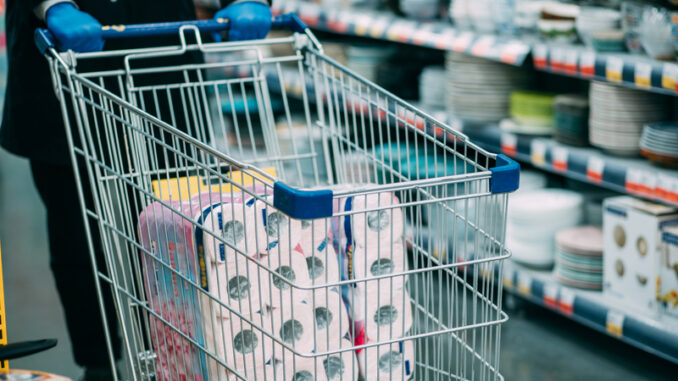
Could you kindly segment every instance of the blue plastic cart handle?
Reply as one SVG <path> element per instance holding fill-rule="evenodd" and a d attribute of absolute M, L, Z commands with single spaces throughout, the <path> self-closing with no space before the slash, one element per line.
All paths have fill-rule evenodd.
<path fill-rule="evenodd" d="M 178 34 L 181 28 L 185 26 L 196 26 L 201 32 L 210 33 L 219 32 L 228 30 L 230 22 L 226 19 L 212 19 L 210 20 L 201 20 L 146 24 L 124 25 L 111 25 L 102 27 L 102 36 L 104 40 L 109 40 L 116 39 Z M 277 16 L 272 19 L 272 29 L 285 29 L 300 33 L 305 31 L 307 27 L 294 13 Z M 40 28 L 35 31 L 34 40 L 39 50 L 43 55 L 49 48 L 55 48 L 55 40 L 53 34 L 47 29 Z"/>

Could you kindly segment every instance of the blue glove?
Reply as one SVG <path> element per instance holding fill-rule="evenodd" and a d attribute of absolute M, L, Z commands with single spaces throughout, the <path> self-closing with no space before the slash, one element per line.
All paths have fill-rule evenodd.
<path fill-rule="evenodd" d="M 263 3 L 254 1 L 246 1 L 230 5 L 216 13 L 215 19 L 221 18 L 229 20 L 229 41 L 235 41 L 265 38 L 271 27 L 272 14 L 269 6 Z M 221 41 L 218 37 L 216 40 Z"/>
<path fill-rule="evenodd" d="M 66 2 L 56 4 L 48 9 L 46 13 L 46 23 L 49 30 L 53 34 L 57 41 L 57 46 L 61 51 L 72 50 L 76 52 L 85 52 L 102 51 L 104 44 L 102 37 L 101 25 L 96 19 L 87 13 L 80 11 L 73 4 Z"/>

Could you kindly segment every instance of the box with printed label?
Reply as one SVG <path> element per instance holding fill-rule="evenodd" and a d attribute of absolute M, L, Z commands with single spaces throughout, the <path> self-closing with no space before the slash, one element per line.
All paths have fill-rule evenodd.
<path fill-rule="evenodd" d="M 678 319 L 678 220 L 676 225 L 668 226 L 663 229 L 662 236 L 662 251 L 660 261 L 659 277 L 656 286 L 656 297 L 662 317 L 670 319 L 674 322 Z"/>

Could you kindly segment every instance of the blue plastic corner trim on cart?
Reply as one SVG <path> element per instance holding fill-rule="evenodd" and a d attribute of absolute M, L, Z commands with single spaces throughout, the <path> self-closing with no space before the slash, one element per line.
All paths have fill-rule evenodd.
<path fill-rule="evenodd" d="M 519 188 L 520 169 L 520 165 L 515 161 L 503 154 L 498 154 L 496 160 L 496 166 L 490 169 L 492 176 L 490 180 L 490 191 L 492 194 L 512 192 Z"/>
<path fill-rule="evenodd" d="M 331 217 L 333 213 L 333 192 L 330 190 L 298 190 L 279 182 L 274 183 L 274 207 L 291 217 L 297 219 L 313 219 Z"/>

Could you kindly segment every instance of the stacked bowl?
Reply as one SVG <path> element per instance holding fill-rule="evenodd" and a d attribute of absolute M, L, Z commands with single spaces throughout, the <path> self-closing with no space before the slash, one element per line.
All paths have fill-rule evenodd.
<path fill-rule="evenodd" d="M 555 131 L 554 136 L 555 140 L 561 143 L 576 146 L 585 146 L 588 142 L 588 130 L 589 102 L 587 97 L 578 95 L 560 95 L 554 99 L 554 107 Z"/>
<path fill-rule="evenodd" d="M 603 282 L 603 239 L 601 227 L 586 226 L 563 229 L 556 234 L 556 263 L 554 271 L 557 279 L 564 284 L 573 287 L 595 290 L 601 290 Z"/>
<path fill-rule="evenodd" d="M 593 82 L 590 89 L 590 101 L 589 140 L 592 145 L 617 155 L 624 156 L 633 156 L 639 154 L 639 144 L 643 128 L 645 124 L 669 119 L 670 111 L 664 96 L 599 82 Z"/>
<path fill-rule="evenodd" d="M 581 8 L 576 21 L 576 26 L 579 37 L 588 47 L 593 47 L 596 35 L 602 32 L 607 32 L 615 30 L 620 30 L 621 13 L 611 9 L 600 7 L 592 7 L 586 6 Z M 623 33 L 620 39 L 623 42 Z"/>
<path fill-rule="evenodd" d="M 675 168 L 678 167 L 678 123 L 674 122 L 669 122 L 665 123 L 655 123 L 645 125 L 640 143 L 641 154 L 646 157 L 651 161 L 657 164 Z"/>
<path fill-rule="evenodd" d="M 509 115 L 509 100 L 511 93 L 515 90 L 526 87 L 528 80 L 527 73 L 520 68 L 454 52 L 449 52 L 446 59 L 447 83 L 446 99 L 447 111 L 464 121 L 469 122 L 488 123 L 497 122 Z"/>

